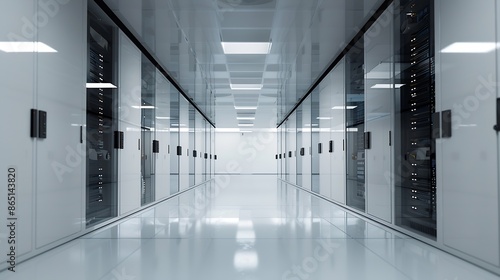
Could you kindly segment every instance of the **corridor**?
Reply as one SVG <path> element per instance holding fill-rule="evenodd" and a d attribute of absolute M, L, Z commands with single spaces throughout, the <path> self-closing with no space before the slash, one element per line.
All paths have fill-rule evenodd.
<path fill-rule="evenodd" d="M 290 279 L 398 279 L 445 279 L 449 280 L 468 279 L 498 279 L 498 277 L 444 252 L 404 235 L 362 218 L 316 196 L 280 181 L 274 176 L 235 175 L 231 176 L 218 176 L 209 183 L 196 187 L 176 197 L 159 203 L 151 207 L 47 252 L 16 266 L 16 274 L 6 271 L 0 272 L 0 279 L 101 279 L 105 280 L 202 279 L 206 280 L 255 279 L 265 280 Z"/>

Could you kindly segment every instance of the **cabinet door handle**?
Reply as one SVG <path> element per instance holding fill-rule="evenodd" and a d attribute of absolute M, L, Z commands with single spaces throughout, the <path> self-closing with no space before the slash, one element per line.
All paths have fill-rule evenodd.
<path fill-rule="evenodd" d="M 500 132 L 500 99 L 499 97 L 496 101 L 496 125 L 494 125 L 494 129 L 496 132 Z"/>
<path fill-rule="evenodd" d="M 442 112 L 442 117 L 441 115 L 442 124 L 441 122 L 442 128 L 441 138 L 451 138 L 452 136 L 452 114 L 451 110 L 447 110 Z"/>

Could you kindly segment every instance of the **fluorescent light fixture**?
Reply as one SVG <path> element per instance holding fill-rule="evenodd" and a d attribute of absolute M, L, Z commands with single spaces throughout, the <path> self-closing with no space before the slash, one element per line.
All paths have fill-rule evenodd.
<path fill-rule="evenodd" d="M 394 88 L 398 89 L 405 85 L 406 84 L 376 84 L 370 88 L 375 89 L 390 89 Z"/>
<path fill-rule="evenodd" d="M 86 88 L 117 88 L 116 86 L 111 83 L 86 83 Z"/>
<path fill-rule="evenodd" d="M 238 117 L 235 119 L 240 120 L 255 120 L 255 117 Z"/>
<path fill-rule="evenodd" d="M 262 84 L 230 84 L 230 88 L 233 90 L 261 90 L 263 86 Z"/>
<path fill-rule="evenodd" d="M 132 108 L 139 109 L 153 109 L 156 107 L 154 106 L 131 106 Z"/>
<path fill-rule="evenodd" d="M 330 120 L 333 118 L 329 117 L 318 117 L 315 119 L 322 120 Z"/>
<path fill-rule="evenodd" d="M 237 110 L 256 110 L 257 108 L 257 106 L 235 106 L 233 107 Z"/>
<path fill-rule="evenodd" d="M 27 53 L 31 52 L 46 53 L 56 53 L 57 51 L 51 47 L 41 42 L 19 42 L 13 41 L 7 42 L 3 41 L 5 42 L 0 42 L 0 51 L 11 53 Z"/>
<path fill-rule="evenodd" d="M 221 42 L 222 47 L 225 54 L 269 54 L 273 43 L 267 42 Z"/>
<path fill-rule="evenodd" d="M 163 120 L 167 120 L 172 118 L 169 117 L 163 117 L 157 116 L 156 119 Z"/>
<path fill-rule="evenodd" d="M 252 127 L 255 125 L 253 124 L 238 124 L 238 126 L 243 127 Z"/>
<path fill-rule="evenodd" d="M 311 127 L 311 126 L 315 127 L 319 125 L 317 124 L 305 124 L 306 127 Z"/>
<path fill-rule="evenodd" d="M 499 46 L 500 45 L 494 42 L 457 42 L 448 46 L 441 50 L 442 53 L 486 53 L 491 52 L 498 48 Z"/>
<path fill-rule="evenodd" d="M 335 106 L 333 107 L 332 108 L 332 109 L 337 110 L 343 110 L 347 109 L 348 110 L 357 108 L 357 106 Z"/>
<path fill-rule="evenodd" d="M 248 130 L 241 130 L 238 132 L 245 133 L 251 133 L 254 131 Z"/>
<path fill-rule="evenodd" d="M 171 124 L 171 126 L 177 126 L 184 127 L 187 125 L 183 124 Z"/>

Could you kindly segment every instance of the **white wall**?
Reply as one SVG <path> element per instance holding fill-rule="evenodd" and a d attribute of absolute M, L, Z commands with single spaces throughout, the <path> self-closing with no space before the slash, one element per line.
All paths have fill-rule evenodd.
<path fill-rule="evenodd" d="M 240 173 L 248 174 L 249 173 L 254 173 L 277 174 L 277 163 L 275 159 L 275 154 L 277 154 L 277 133 L 275 129 L 273 132 L 265 131 L 260 132 L 256 131 L 249 133 L 225 132 L 216 132 L 216 152 L 218 159 L 215 163 L 215 173 L 235 173 L 233 168 L 227 168 L 228 163 L 232 163 L 236 162 L 241 169 Z"/>

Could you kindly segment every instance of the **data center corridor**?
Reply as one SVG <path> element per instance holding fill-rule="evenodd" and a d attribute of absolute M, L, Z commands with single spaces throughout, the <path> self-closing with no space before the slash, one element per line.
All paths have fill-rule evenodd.
<path fill-rule="evenodd" d="M 451 255 L 407 236 L 360 217 L 318 197 L 269 175 L 220 175 L 210 182 L 194 188 L 176 197 L 172 198 L 40 255 L 19 265 L 17 273 L 1 272 L 0 279 L 103 279 L 107 280 L 156 279 L 355 279 L 499 279 L 494 275 Z"/>

